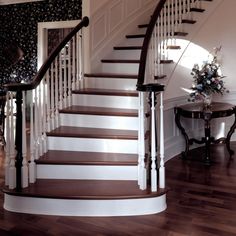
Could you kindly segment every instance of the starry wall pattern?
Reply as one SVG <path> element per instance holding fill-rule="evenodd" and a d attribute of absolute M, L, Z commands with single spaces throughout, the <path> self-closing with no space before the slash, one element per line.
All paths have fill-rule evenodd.
<path fill-rule="evenodd" d="M 32 80 L 37 70 L 37 26 L 38 22 L 58 21 L 73 20 L 81 19 L 82 11 L 82 5 L 81 0 L 46 0 L 41 2 L 25 3 L 21 4 L 5 5 L 0 7 L 0 85 L 10 82 L 28 81 Z M 24 59 L 13 65 L 9 66 L 9 63 L 4 58 L 4 48 L 10 44 L 16 44 L 24 51 Z"/>

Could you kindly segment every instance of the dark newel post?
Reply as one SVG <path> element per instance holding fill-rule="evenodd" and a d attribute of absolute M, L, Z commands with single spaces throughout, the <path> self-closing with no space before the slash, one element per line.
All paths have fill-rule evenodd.
<path fill-rule="evenodd" d="M 16 118 L 16 129 L 15 144 L 17 153 L 16 158 L 16 189 L 17 191 L 21 191 L 22 187 L 21 180 L 21 175 L 22 175 L 21 171 L 23 158 L 22 153 L 22 91 L 17 91 L 16 96 L 16 113 L 17 111 Z"/>

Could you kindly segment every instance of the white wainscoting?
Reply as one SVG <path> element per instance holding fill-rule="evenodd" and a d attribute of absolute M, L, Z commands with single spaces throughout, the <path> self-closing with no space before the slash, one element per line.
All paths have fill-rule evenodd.
<path fill-rule="evenodd" d="M 175 123 L 175 119 L 174 108 L 179 105 L 187 103 L 187 97 L 182 96 L 177 98 L 166 100 L 164 102 L 164 114 L 165 136 L 165 162 L 184 151 L 185 147 L 185 142 L 183 137 Z M 234 121 L 234 116 L 229 117 L 213 119 L 211 123 L 211 132 L 214 137 L 219 138 L 226 135 Z M 193 137 L 198 138 L 204 136 L 204 124 L 202 120 L 192 119 L 185 118 L 187 119 L 181 119 L 182 123 L 184 126 L 189 137 Z M 213 101 L 222 102 L 228 102 L 226 103 L 236 104 L 236 91 L 231 91 L 230 93 L 223 96 L 216 96 Z M 231 141 L 236 141 L 236 133 L 234 133 L 231 138 Z M 189 147 L 192 149 L 200 145 L 195 144 Z"/>
<path fill-rule="evenodd" d="M 125 39 L 125 35 L 134 32 L 138 33 L 138 24 L 147 23 L 149 22 L 151 14 L 152 14 L 154 7 L 158 2 L 154 0 L 110 0 L 108 1 L 104 1 L 102 5 L 97 6 L 93 6 L 87 2 L 84 6 L 88 9 L 82 12 L 90 17 L 89 36 L 89 47 L 88 46 L 85 48 L 89 48 L 90 61 L 90 66 L 86 67 L 93 71 L 97 71 L 100 66 L 100 60 L 110 56 L 109 55 L 112 51 L 113 47 L 118 45 L 122 45 L 122 43 Z M 93 8 L 96 8 L 96 11 L 94 12 Z"/>

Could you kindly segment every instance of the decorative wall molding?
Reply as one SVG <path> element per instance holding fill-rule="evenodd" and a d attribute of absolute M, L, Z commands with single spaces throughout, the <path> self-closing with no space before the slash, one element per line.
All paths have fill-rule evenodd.
<path fill-rule="evenodd" d="M 86 37 L 85 43 L 90 45 L 85 46 L 86 50 L 85 55 L 90 55 L 86 60 L 90 66 L 87 66 L 87 71 L 85 72 L 96 71 L 100 66 L 100 62 L 101 58 L 104 58 L 110 54 L 112 50 L 113 46 L 121 44 L 125 39 L 125 35 L 137 29 L 137 25 L 143 23 L 147 23 L 151 14 L 153 10 L 153 6 L 156 5 L 156 0 L 150 0 L 149 1 L 143 0 L 115 0 L 103 1 L 103 4 L 99 2 L 95 2 L 94 0 L 83 0 L 83 16 L 87 15 L 90 19 L 90 25 L 88 34 Z"/>

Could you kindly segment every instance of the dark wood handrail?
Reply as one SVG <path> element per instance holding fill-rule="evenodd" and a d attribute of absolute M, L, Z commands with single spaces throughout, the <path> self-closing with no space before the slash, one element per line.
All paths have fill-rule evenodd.
<path fill-rule="evenodd" d="M 141 86 L 144 82 L 145 71 L 146 67 L 146 62 L 149 44 L 152 36 L 152 34 L 158 18 L 162 9 L 166 2 L 166 0 L 160 0 L 155 9 L 152 16 L 147 29 L 146 32 L 143 43 L 141 52 L 140 59 L 139 69 L 138 76 L 137 87 Z"/>
<path fill-rule="evenodd" d="M 76 33 L 84 27 L 87 27 L 89 24 L 89 19 L 88 17 L 84 17 L 78 25 L 64 38 L 52 52 L 48 57 L 39 70 L 32 81 L 28 83 L 14 83 L 6 84 L 5 87 L 6 87 L 8 91 L 25 91 L 35 89 L 39 84 L 45 75 L 48 69 L 50 68 L 51 64 L 55 59 L 59 53 L 65 46 L 73 37 Z"/>

